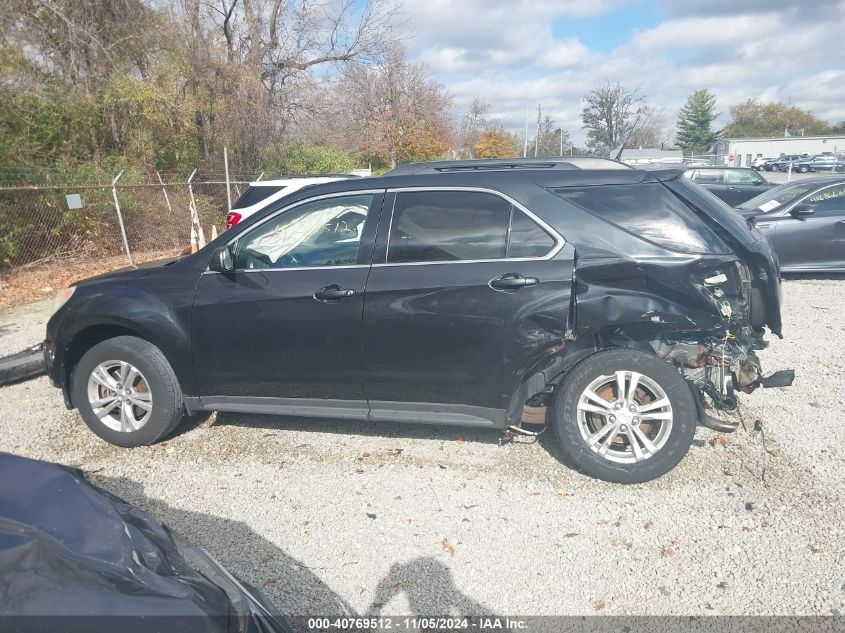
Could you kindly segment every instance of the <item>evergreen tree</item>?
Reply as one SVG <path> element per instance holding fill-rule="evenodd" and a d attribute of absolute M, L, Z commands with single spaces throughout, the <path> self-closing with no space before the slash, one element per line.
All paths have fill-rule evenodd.
<path fill-rule="evenodd" d="M 716 140 L 719 132 L 712 130 L 712 124 L 718 116 L 715 110 L 715 97 L 706 89 L 700 89 L 691 94 L 683 108 L 681 109 L 677 123 L 677 144 L 685 150 L 689 150 L 693 153 L 702 153 L 707 151 Z"/>

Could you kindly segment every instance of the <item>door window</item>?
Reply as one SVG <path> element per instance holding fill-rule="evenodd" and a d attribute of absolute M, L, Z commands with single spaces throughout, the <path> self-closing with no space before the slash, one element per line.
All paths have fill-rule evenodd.
<path fill-rule="evenodd" d="M 725 173 L 727 184 L 742 184 L 751 185 L 760 183 L 760 179 L 755 172 L 744 170 L 725 170 Z"/>
<path fill-rule="evenodd" d="M 416 191 L 397 193 L 388 243 L 387 263 L 402 263 L 485 260 L 539 257 L 547 255 L 555 245 L 555 240 L 532 220 L 504 199 L 491 193 L 462 191 Z"/>
<path fill-rule="evenodd" d="M 280 213 L 239 238 L 235 249 L 235 269 L 288 268 L 335 266 L 357 264 L 358 252 L 365 220 L 373 199 L 372 194 L 363 194 L 329 198 L 307 203 Z"/>
<path fill-rule="evenodd" d="M 827 188 L 808 197 L 806 203 L 812 205 L 815 211 L 815 215 L 820 216 L 845 215 L 845 184 Z"/>
<path fill-rule="evenodd" d="M 700 184 L 723 184 L 723 170 L 713 169 L 699 169 L 694 175 L 693 180 Z"/>

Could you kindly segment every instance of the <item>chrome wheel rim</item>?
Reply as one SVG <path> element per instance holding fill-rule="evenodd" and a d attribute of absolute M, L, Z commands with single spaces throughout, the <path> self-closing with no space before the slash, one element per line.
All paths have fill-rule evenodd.
<path fill-rule="evenodd" d="M 612 375 L 603 375 L 593 380 L 580 396 L 577 407 L 578 426 L 582 438 L 590 449 L 609 461 L 627 464 L 637 463 L 652 457 L 664 447 L 669 438 L 673 422 L 673 413 L 670 400 L 658 383 L 643 374 L 631 371 L 617 371 Z"/>
<path fill-rule="evenodd" d="M 149 421 L 153 405 L 152 395 L 147 381 L 139 369 L 124 361 L 110 360 L 98 364 L 90 375 L 87 388 L 89 403 L 95 415 L 106 426 L 115 431 L 127 433 L 137 431 Z"/>

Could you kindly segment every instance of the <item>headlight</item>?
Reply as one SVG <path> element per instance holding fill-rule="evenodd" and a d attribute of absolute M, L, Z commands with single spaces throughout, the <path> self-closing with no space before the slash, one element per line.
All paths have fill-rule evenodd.
<path fill-rule="evenodd" d="M 73 286 L 59 291 L 54 298 L 51 304 L 50 316 L 52 317 L 71 297 L 77 287 Z"/>

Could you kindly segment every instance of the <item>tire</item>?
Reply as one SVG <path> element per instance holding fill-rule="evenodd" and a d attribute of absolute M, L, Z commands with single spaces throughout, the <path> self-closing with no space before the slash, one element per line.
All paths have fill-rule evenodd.
<path fill-rule="evenodd" d="M 687 453 L 693 440 L 697 423 L 697 409 L 689 386 L 674 367 L 651 353 L 633 349 L 618 348 L 599 352 L 588 357 L 573 367 L 556 390 L 553 398 L 551 423 L 560 447 L 578 468 L 588 475 L 610 482 L 629 484 L 645 482 L 663 475 L 675 467 Z M 640 374 L 633 405 L 646 410 L 638 416 L 629 410 L 627 404 L 617 402 L 616 372 L 623 372 L 624 395 L 630 388 L 632 372 Z M 597 389 L 608 407 L 601 406 L 584 393 L 588 388 Z M 628 431 L 623 435 L 620 429 L 612 438 L 608 437 L 615 423 Z M 647 409 L 648 404 L 662 401 L 664 396 L 668 403 L 657 408 Z M 642 434 L 651 444 L 652 454 L 646 444 L 638 439 Z M 602 414 L 578 408 L 582 406 L 600 409 Z M 631 439 L 636 439 L 637 456 Z M 599 453 L 607 443 L 605 456 Z M 601 435 L 601 428 L 606 425 L 606 431 Z"/>
<path fill-rule="evenodd" d="M 71 379 L 71 397 L 83 420 L 94 433 L 109 443 L 124 447 L 136 447 L 151 444 L 172 432 L 184 417 L 183 395 L 177 379 L 169 363 L 157 347 L 142 339 L 130 336 L 120 336 L 97 344 L 84 354 L 74 369 Z M 93 402 L 106 403 L 96 414 Z M 120 383 L 121 376 L 128 380 L 126 385 Z M 109 406 L 113 407 L 103 413 Z"/>
<path fill-rule="evenodd" d="M 806 173 L 809 171 L 809 167 L 803 166 L 799 166 L 797 170 L 798 173 Z"/>

